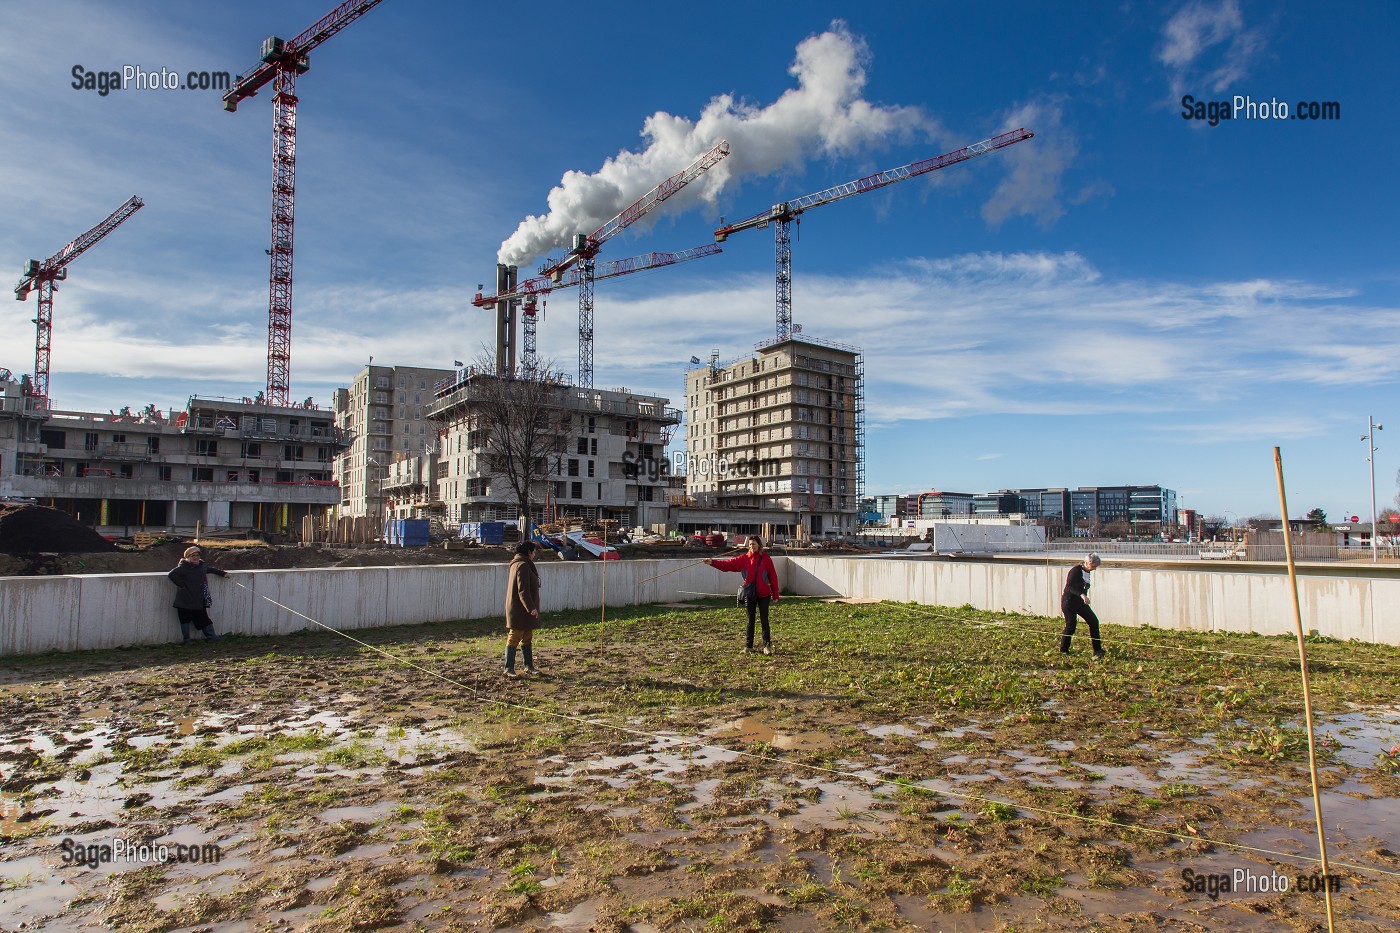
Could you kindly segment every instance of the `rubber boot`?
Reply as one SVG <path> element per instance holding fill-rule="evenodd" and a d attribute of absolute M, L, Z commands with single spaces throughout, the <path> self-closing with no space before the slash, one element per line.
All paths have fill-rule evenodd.
<path fill-rule="evenodd" d="M 193 641 L 190 631 L 191 627 L 190 623 L 181 622 L 180 627 L 182 635 L 182 643 L 189 643 Z"/>
<path fill-rule="evenodd" d="M 1060 653 L 1070 653 L 1071 640 L 1071 636 L 1062 636 L 1060 642 Z"/>
<path fill-rule="evenodd" d="M 203 630 L 203 633 L 205 640 L 218 640 L 222 638 L 222 636 L 215 633 L 212 624 Z"/>
<path fill-rule="evenodd" d="M 532 644 L 528 643 L 520 645 L 520 647 L 524 662 L 526 672 L 532 675 L 539 674 L 533 665 L 532 648 Z"/>
<path fill-rule="evenodd" d="M 509 676 L 515 676 L 515 667 L 516 647 L 512 645 L 508 645 L 506 649 L 505 658 L 505 666 L 504 671 Z"/>

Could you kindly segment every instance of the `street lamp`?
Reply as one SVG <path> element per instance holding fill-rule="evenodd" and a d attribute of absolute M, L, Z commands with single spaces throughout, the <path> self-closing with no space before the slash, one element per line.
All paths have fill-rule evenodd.
<path fill-rule="evenodd" d="M 1383 430 L 1383 425 L 1374 423 L 1374 416 L 1368 416 L 1368 433 L 1361 436 L 1359 439 L 1368 443 L 1368 453 L 1367 460 L 1370 466 L 1370 480 L 1372 515 L 1371 530 L 1371 544 L 1373 563 L 1378 561 L 1377 541 L 1378 534 L 1375 488 L 1375 477 L 1374 454 L 1378 449 L 1374 442 L 1374 435 L 1376 431 Z"/>
<path fill-rule="evenodd" d="M 1224 510 L 1221 517 L 1230 517 L 1230 522 L 1229 527 L 1231 531 L 1231 541 L 1232 545 L 1237 543 L 1236 527 L 1238 522 L 1238 515 L 1228 510 Z"/>

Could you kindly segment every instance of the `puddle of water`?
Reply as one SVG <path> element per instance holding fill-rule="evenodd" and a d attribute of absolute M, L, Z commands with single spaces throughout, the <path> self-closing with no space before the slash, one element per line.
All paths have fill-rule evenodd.
<path fill-rule="evenodd" d="M 1378 845 L 1392 851 L 1400 851 L 1400 798 L 1377 797 L 1373 788 L 1355 781 L 1345 781 L 1335 788 L 1321 792 L 1324 825 L 1329 841 L 1337 837 L 1370 847 L 1370 841 L 1375 839 Z M 1311 815 L 1313 808 L 1312 797 L 1299 798 L 1299 804 Z"/>
<path fill-rule="evenodd" d="M 852 833 L 870 832 L 877 833 L 885 831 L 888 823 L 894 819 L 895 814 L 883 808 L 889 801 L 876 800 L 873 790 L 841 783 L 815 780 L 802 780 L 801 785 L 806 788 L 815 787 L 821 791 L 821 796 L 817 801 L 801 805 L 796 813 L 784 818 L 784 822 L 800 827 L 825 827 Z"/>
<path fill-rule="evenodd" d="M 376 824 L 382 822 L 397 805 L 396 801 L 383 801 L 371 805 L 361 806 L 347 806 L 331 808 L 321 812 L 317 817 L 321 820 L 328 823 L 343 821 L 359 823 Z"/>
<path fill-rule="evenodd" d="M 542 730 L 539 725 L 519 723 L 508 721 L 498 723 L 480 724 L 473 727 L 479 738 L 486 744 L 509 743 L 532 738 Z"/>
<path fill-rule="evenodd" d="M 695 747 L 686 739 L 674 733 L 665 733 L 644 750 L 626 756 L 604 756 L 574 765 L 565 764 L 557 773 L 536 775 L 535 782 L 545 786 L 571 783 L 577 778 L 601 781 L 615 788 L 629 787 L 639 775 L 665 781 L 692 768 L 705 769 L 717 764 L 733 761 L 739 757 L 738 753 L 714 747 Z M 556 756 L 551 761 L 560 761 Z"/>
<path fill-rule="evenodd" d="M 1015 771 L 1028 776 L 1026 781 L 1028 785 L 1035 787 L 1063 789 L 1078 789 L 1084 786 L 1081 782 L 1061 773 L 1062 769 L 1057 764 L 1043 763 L 1045 759 L 1028 759 L 1013 766 Z"/>
<path fill-rule="evenodd" d="M 358 846 L 335 856 L 335 860 L 340 862 L 355 861 L 373 861 L 378 860 L 382 863 L 388 861 L 387 857 L 395 844 L 390 843 L 375 843 Z"/>
<path fill-rule="evenodd" d="M 0 862 L 0 916 L 4 917 L 8 928 L 14 929 L 43 917 L 59 914 L 68 901 L 84 893 L 85 883 L 80 887 L 76 876 L 66 885 L 64 879 L 46 865 L 40 855 Z"/>
<path fill-rule="evenodd" d="M 1090 779 L 1087 785 L 1091 787 L 1113 787 L 1138 790 L 1146 794 L 1153 794 L 1159 786 L 1157 781 L 1144 775 L 1134 766 L 1119 767 L 1086 764 L 1081 762 L 1074 762 L 1075 765 L 1092 774 L 1102 775 L 1102 779 Z"/>
<path fill-rule="evenodd" d="M 905 737 L 917 737 L 920 732 L 908 726 L 900 724 L 893 724 L 889 725 L 875 726 L 862 725 L 861 728 L 873 737 L 884 739 L 894 735 Z"/>
<path fill-rule="evenodd" d="M 1345 714 L 1332 718 L 1318 727 L 1318 736 L 1325 736 L 1330 732 L 1339 743 L 1334 749 L 1337 758 L 1355 768 L 1370 768 L 1375 766 L 1377 756 L 1400 743 L 1400 710 L 1371 710 Z"/>
<path fill-rule="evenodd" d="M 1045 743 L 1050 749 L 1058 751 L 1070 751 L 1074 750 L 1078 747 L 1074 741 L 1062 740 L 1050 740 Z"/>
<path fill-rule="evenodd" d="M 790 733 L 781 732 L 767 721 L 754 717 L 743 717 L 720 726 L 709 734 L 737 740 L 744 743 L 762 742 L 780 750 L 803 750 L 827 748 L 834 744 L 833 737 L 823 732 L 809 731 Z"/>
<path fill-rule="evenodd" d="M 715 794 L 723 779 L 705 779 L 697 782 L 693 789 L 694 801 L 677 808 L 677 812 L 684 812 L 713 804 L 715 800 Z"/>
<path fill-rule="evenodd" d="M 0 795 L 0 835 L 11 836 L 16 836 L 27 832 L 29 826 L 19 821 L 26 811 L 19 802 Z"/>

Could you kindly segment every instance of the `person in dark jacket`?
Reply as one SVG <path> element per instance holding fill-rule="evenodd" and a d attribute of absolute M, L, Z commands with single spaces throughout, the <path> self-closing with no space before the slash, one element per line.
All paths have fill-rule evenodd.
<path fill-rule="evenodd" d="M 1061 601 L 1061 607 L 1066 622 L 1060 642 L 1060 652 L 1069 654 L 1072 637 L 1076 631 L 1078 617 L 1082 617 L 1088 624 L 1094 657 L 1104 657 L 1104 652 L 1100 637 L 1099 620 L 1089 605 L 1090 574 L 1102 562 L 1097 554 L 1091 552 L 1083 562 L 1073 567 L 1068 573 Z"/>
<path fill-rule="evenodd" d="M 536 544 L 528 539 L 518 544 L 510 564 L 505 603 L 505 616 L 508 632 L 504 671 L 507 677 L 516 677 L 515 660 L 518 647 L 523 658 L 526 674 L 540 674 L 533 664 L 532 643 L 534 631 L 540 625 L 540 579 L 535 564 Z"/>
<path fill-rule="evenodd" d="M 769 604 L 780 599 L 776 570 L 772 559 L 764 550 L 762 539 L 751 536 L 747 541 L 748 553 L 727 559 L 706 559 L 705 563 L 721 571 L 741 572 L 748 597 L 745 601 L 747 620 L 746 653 L 754 651 L 755 624 L 756 615 L 760 617 L 763 641 L 762 650 L 764 655 L 772 655 L 772 650 L 769 617 Z"/>
<path fill-rule="evenodd" d="M 176 568 L 169 572 L 168 577 L 177 588 L 173 606 L 177 611 L 184 643 L 188 643 L 194 640 L 191 636 L 191 626 L 199 629 L 207 641 L 222 637 L 215 634 L 208 610 L 213 602 L 206 576 L 211 573 L 221 577 L 228 575 L 225 571 L 204 563 L 199 547 L 188 547 Z"/>

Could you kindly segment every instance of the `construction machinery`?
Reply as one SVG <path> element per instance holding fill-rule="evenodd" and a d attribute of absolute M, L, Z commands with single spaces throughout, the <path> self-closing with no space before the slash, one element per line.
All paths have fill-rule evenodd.
<path fill-rule="evenodd" d="M 578 386 L 585 388 L 593 387 L 593 332 L 594 282 L 597 278 L 595 260 L 601 247 L 611 238 L 637 221 L 729 155 L 729 144 L 723 140 L 684 169 L 659 184 L 591 234 L 576 234 L 572 248 L 561 260 L 546 262 L 539 274 L 561 283 L 563 274 L 574 265 L 579 265 L 579 359 Z"/>
<path fill-rule="evenodd" d="M 35 364 L 32 396 L 43 399 L 46 408 L 48 403 L 52 314 L 52 295 L 59 281 L 66 280 L 68 265 L 144 206 L 144 202 L 135 195 L 99 224 L 71 241 L 55 254 L 43 262 L 31 259 L 27 264 L 22 277 L 14 290 L 17 301 L 25 301 L 32 290 L 38 289 L 38 313 L 34 321 L 36 328 Z"/>
<path fill-rule="evenodd" d="M 872 191 L 954 165 L 1032 138 L 1034 134 L 1022 127 L 932 158 L 911 163 L 858 179 L 795 199 L 779 203 L 764 211 L 737 222 L 720 227 L 714 232 L 715 242 L 723 242 L 733 233 L 773 225 L 775 229 L 776 259 L 776 323 L 777 341 L 786 340 L 792 336 L 791 251 L 791 224 L 806 211 L 850 197 Z"/>
<path fill-rule="evenodd" d="M 273 83 L 273 169 L 269 293 L 268 365 L 266 399 L 269 404 L 283 406 L 289 405 L 290 355 L 292 305 L 297 96 L 295 92 L 296 78 L 308 70 L 311 51 L 377 5 L 382 0 L 347 0 L 291 40 L 271 36 L 263 41 L 259 64 L 237 78 L 223 97 L 225 111 L 234 112 L 240 102 L 257 94 L 266 84 Z"/>
<path fill-rule="evenodd" d="M 498 308 L 497 371 L 504 372 L 513 371 L 513 356 L 511 352 L 513 313 L 501 309 L 510 309 L 517 303 L 522 304 L 523 332 L 521 368 L 526 378 L 533 378 L 537 369 L 536 336 L 539 302 L 553 290 L 583 284 L 585 277 L 584 267 L 574 267 L 556 278 L 547 274 L 515 283 L 515 267 L 498 265 L 498 293 L 489 297 L 478 292 L 471 303 L 478 308 Z M 650 270 L 719 254 L 723 250 L 717 244 L 711 243 L 678 252 L 653 252 L 594 266 L 590 279 L 595 281 Z M 588 351 L 591 372 L 591 346 Z M 580 348 L 580 360 L 585 352 Z"/>

